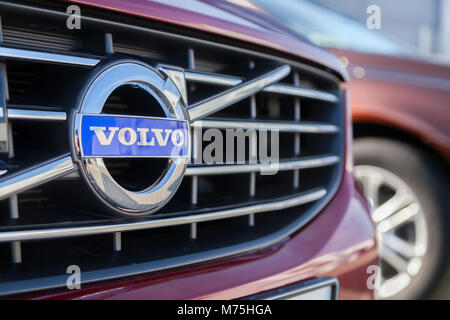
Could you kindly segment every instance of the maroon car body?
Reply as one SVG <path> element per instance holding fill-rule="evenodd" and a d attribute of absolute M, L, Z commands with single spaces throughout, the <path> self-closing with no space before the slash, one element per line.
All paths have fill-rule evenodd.
<path fill-rule="evenodd" d="M 367 272 L 367 266 L 377 264 L 377 256 L 374 230 L 366 203 L 355 186 L 352 170 L 352 149 L 351 114 L 348 100 L 346 104 L 345 160 L 340 162 L 344 173 L 339 187 L 333 198 L 316 218 L 287 241 L 261 251 L 164 272 L 142 275 L 133 278 L 85 285 L 79 290 L 60 290 L 23 296 L 32 299 L 236 299 L 250 296 L 298 282 L 325 276 L 336 277 L 339 281 L 341 299 L 371 299 L 374 293 L 367 287 L 367 280 L 371 274 Z M 330 69 L 343 80 L 347 78 L 346 72 L 333 54 L 312 45 L 258 14 L 257 10 L 244 0 L 240 6 L 227 1 L 173 1 L 168 5 L 158 1 L 136 0 L 125 1 L 113 0 L 81 0 L 69 2 L 142 17 L 162 22 L 188 30 L 195 29 L 218 41 L 231 38 L 245 45 L 249 44 L 278 55 L 301 60 L 309 60 L 324 68 Z"/>

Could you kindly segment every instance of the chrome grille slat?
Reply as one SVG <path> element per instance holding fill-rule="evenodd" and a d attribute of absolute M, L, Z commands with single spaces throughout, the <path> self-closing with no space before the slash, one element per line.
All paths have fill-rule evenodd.
<path fill-rule="evenodd" d="M 267 130 L 276 130 L 284 132 L 301 133 L 335 133 L 339 132 L 339 128 L 337 126 L 328 124 L 308 123 L 293 122 L 287 121 L 243 121 L 239 119 L 229 119 L 223 120 L 210 119 L 206 120 L 200 120 L 196 121 L 191 124 L 192 127 L 207 128 L 230 129 L 244 129 Z"/>
<path fill-rule="evenodd" d="M 222 165 L 213 165 L 193 166 L 186 168 L 186 175 L 188 176 L 192 175 L 196 176 L 203 175 L 210 175 L 233 174 L 256 172 L 261 172 L 269 165 L 259 164 L 232 164 L 228 165 L 224 164 Z M 274 164 L 270 164 L 271 168 L 273 166 L 277 167 L 278 171 L 285 171 L 290 170 L 314 168 L 327 166 L 335 164 L 339 162 L 339 157 L 335 156 L 325 156 L 321 157 L 313 157 L 304 159 L 284 161 Z"/>
<path fill-rule="evenodd" d="M 75 170 L 74 164 L 70 155 L 65 155 L 22 171 L 15 174 L 11 177 L 6 177 L 0 180 L 0 200 L 4 199 L 54 179 L 69 173 Z"/>
<path fill-rule="evenodd" d="M 55 121 L 67 121 L 67 112 L 50 111 L 27 109 L 10 108 L 12 107 L 8 106 L 8 119 L 25 120 L 32 120 Z"/>
<path fill-rule="evenodd" d="M 323 91 L 300 87 L 283 84 L 270 84 L 261 91 L 294 96 L 315 99 L 335 103 L 340 99 L 335 95 Z M 235 86 L 241 84 L 243 80 L 238 77 L 207 73 L 195 72 L 191 70 L 185 72 L 185 76 L 188 81 L 221 86 Z"/>
<path fill-rule="evenodd" d="M 4 47 L 0 47 L 0 58 L 5 58 L 17 60 L 27 60 L 43 62 L 52 63 L 72 65 L 90 67 L 97 65 L 100 61 L 99 59 L 82 57 L 63 54 L 53 53 L 41 51 L 27 50 L 16 48 Z"/>
<path fill-rule="evenodd" d="M 251 213 L 255 214 L 286 209 L 321 199 L 328 193 L 325 189 L 320 189 L 304 193 L 290 198 L 268 203 L 240 207 L 238 208 L 207 213 L 199 215 L 192 215 L 173 218 L 153 220 L 140 222 L 104 225 L 96 226 L 87 226 L 64 228 L 0 232 L 0 242 L 4 242 L 46 239 L 79 236 L 85 236 L 95 234 L 99 234 L 139 230 L 157 228 L 168 226 L 183 225 L 237 217 L 247 215 Z"/>
<path fill-rule="evenodd" d="M 186 80 L 200 83 L 216 85 L 221 86 L 235 86 L 241 84 L 243 80 L 241 78 L 224 75 L 207 73 L 197 72 L 190 70 L 185 70 L 185 76 Z"/>
<path fill-rule="evenodd" d="M 266 92 L 282 94 L 308 98 L 320 100 L 335 103 L 339 101 L 338 97 L 335 95 L 321 91 L 304 88 L 278 84 L 274 84 L 264 90 Z"/>

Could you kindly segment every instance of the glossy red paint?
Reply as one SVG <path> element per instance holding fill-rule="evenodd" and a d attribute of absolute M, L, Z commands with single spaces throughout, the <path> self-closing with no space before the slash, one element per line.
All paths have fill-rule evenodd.
<path fill-rule="evenodd" d="M 354 122 L 381 124 L 396 128 L 413 136 L 427 144 L 450 163 L 450 132 L 449 128 L 450 120 L 450 67 L 410 58 L 378 55 L 337 50 L 333 50 L 339 58 L 345 57 L 349 62 L 348 68 L 352 75 L 352 79 L 347 85 L 352 93 L 352 106 L 353 118 Z M 359 77 L 355 76 L 354 68 L 359 68 Z"/>
<path fill-rule="evenodd" d="M 210 0 L 174 0 L 169 2 L 145 0 L 68 0 L 67 2 L 80 4 L 132 15 L 180 26 L 180 32 L 184 29 L 191 29 L 241 41 L 268 48 L 299 57 L 315 62 L 333 70 L 346 79 L 347 73 L 345 69 L 335 56 L 330 53 L 311 44 L 307 41 L 279 24 L 262 9 L 245 0 L 240 1 Z"/>

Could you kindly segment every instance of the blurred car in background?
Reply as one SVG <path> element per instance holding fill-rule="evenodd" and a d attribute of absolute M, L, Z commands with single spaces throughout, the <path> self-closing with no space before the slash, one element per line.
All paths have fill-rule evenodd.
<path fill-rule="evenodd" d="M 277 2 L 266 0 L 254 0 L 267 14 L 277 17 L 281 23 L 318 45 L 330 48 L 341 60 L 348 69 L 352 78 L 348 86 L 351 90 L 354 127 L 354 137 L 355 175 L 359 180 L 370 203 L 373 220 L 377 226 L 381 270 L 380 285 L 376 291 L 377 298 L 409 299 L 426 297 L 436 284 L 448 263 L 448 204 L 449 184 L 448 167 L 450 156 L 449 112 L 450 90 L 450 67 L 419 59 L 411 49 L 368 29 L 365 25 L 310 1 L 292 0 Z"/>

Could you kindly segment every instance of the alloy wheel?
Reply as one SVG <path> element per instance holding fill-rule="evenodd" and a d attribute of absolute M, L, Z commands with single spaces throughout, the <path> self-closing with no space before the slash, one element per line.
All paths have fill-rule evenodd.
<path fill-rule="evenodd" d="M 376 234 L 378 245 L 378 251 L 380 259 L 380 269 L 375 290 L 375 298 L 384 299 L 395 296 L 407 288 L 418 274 L 422 267 L 427 248 L 427 225 L 424 211 L 417 197 L 409 186 L 399 177 L 391 172 L 379 167 L 367 165 L 360 165 L 355 167 L 355 177 L 362 185 L 364 194 L 368 201 L 371 211 L 371 216 L 376 226 Z"/>

